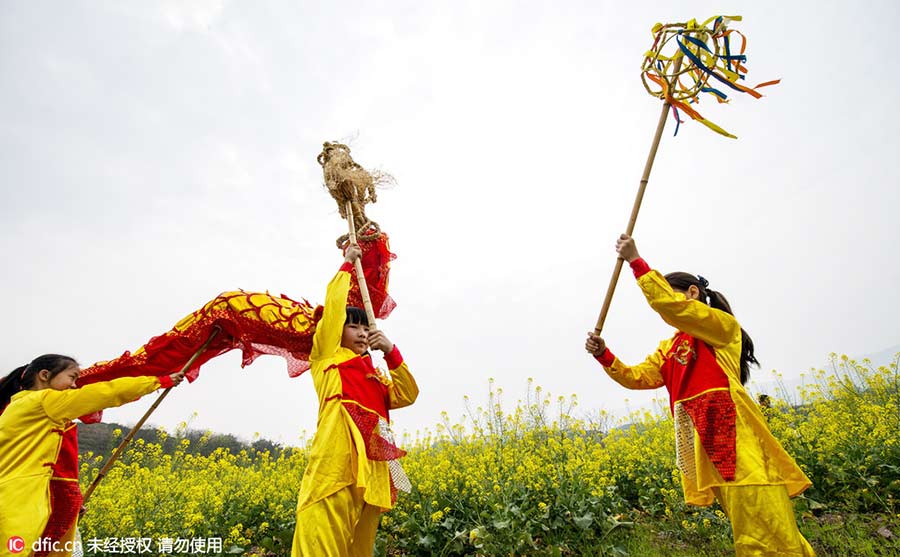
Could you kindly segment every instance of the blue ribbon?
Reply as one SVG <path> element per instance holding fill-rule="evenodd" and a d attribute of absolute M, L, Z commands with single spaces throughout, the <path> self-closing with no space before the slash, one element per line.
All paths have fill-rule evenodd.
<path fill-rule="evenodd" d="M 714 88 L 706 86 L 706 87 L 699 88 L 701 92 L 711 93 L 724 100 L 727 99 L 727 95 L 720 91 Z"/>
<path fill-rule="evenodd" d="M 681 50 L 697 67 L 706 72 L 736 91 L 742 91 L 727 79 L 719 75 L 704 65 L 696 55 L 692 53 L 682 41 L 676 39 Z"/>

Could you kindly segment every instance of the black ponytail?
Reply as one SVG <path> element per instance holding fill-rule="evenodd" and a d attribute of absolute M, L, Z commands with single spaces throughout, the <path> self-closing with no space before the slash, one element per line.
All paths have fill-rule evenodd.
<path fill-rule="evenodd" d="M 0 414 L 4 410 L 13 395 L 22 389 L 22 380 L 29 365 L 27 364 L 14 370 L 9 374 L 0 380 Z"/>
<path fill-rule="evenodd" d="M 45 368 L 49 373 L 49 379 L 78 363 L 71 357 L 55 354 L 46 354 L 36 358 L 28 364 L 17 368 L 0 380 L 0 414 L 5 409 L 14 395 L 19 392 L 33 387 L 38 373 Z"/>
<path fill-rule="evenodd" d="M 687 291 L 692 285 L 697 287 L 700 293 L 700 300 L 710 306 L 730 314 L 734 315 L 729 303 L 723 294 L 708 288 L 709 283 L 705 278 L 682 272 L 676 272 L 665 275 L 667 281 L 674 290 Z M 759 363 L 754 354 L 754 345 L 752 339 L 745 330 L 741 327 L 742 342 L 740 364 L 740 380 L 742 385 L 749 381 L 751 363 L 759 368 Z"/>

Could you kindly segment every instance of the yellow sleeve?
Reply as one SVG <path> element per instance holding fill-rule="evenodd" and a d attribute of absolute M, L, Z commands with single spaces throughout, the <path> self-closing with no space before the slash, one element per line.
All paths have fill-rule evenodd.
<path fill-rule="evenodd" d="M 608 366 L 604 366 L 605 371 L 614 380 L 623 386 L 630 389 L 653 389 L 661 387 L 664 383 L 660 370 L 665 360 L 666 354 L 671 344 L 671 339 L 661 342 L 657 350 L 648 356 L 643 363 L 633 366 L 626 365 L 617 358 Z"/>
<path fill-rule="evenodd" d="M 316 325 L 310 359 L 317 360 L 328 357 L 335 353 L 340 347 L 344 324 L 346 320 L 346 312 L 347 300 L 351 285 L 349 273 L 343 265 L 327 286 L 324 308 L 322 317 Z"/>
<path fill-rule="evenodd" d="M 405 407 L 414 403 L 419 393 L 419 389 L 415 380 L 409 370 L 407 364 L 403 362 L 396 368 L 390 370 L 392 383 L 389 389 L 390 404 L 389 408 L 393 409 Z"/>
<path fill-rule="evenodd" d="M 44 410 L 49 417 L 57 421 L 70 420 L 111 407 L 116 407 L 135 400 L 159 388 L 160 384 L 158 377 L 148 376 L 142 377 L 127 377 L 91 384 L 75 389 L 62 390 L 46 389 L 42 402 Z"/>
<path fill-rule="evenodd" d="M 700 301 L 687 299 L 683 294 L 675 293 L 663 276 L 657 270 L 651 270 L 638 278 L 638 283 L 651 307 L 670 325 L 715 347 L 722 347 L 732 343 L 741 336 L 740 326 L 735 318 L 726 312 L 711 307 Z"/>

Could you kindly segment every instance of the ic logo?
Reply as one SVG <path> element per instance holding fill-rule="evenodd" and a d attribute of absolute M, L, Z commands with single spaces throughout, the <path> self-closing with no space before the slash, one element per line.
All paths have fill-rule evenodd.
<path fill-rule="evenodd" d="M 24 539 L 18 536 L 13 536 L 8 539 L 7 546 L 8 550 L 12 553 L 16 554 L 22 552 L 25 548 L 25 543 Z"/>

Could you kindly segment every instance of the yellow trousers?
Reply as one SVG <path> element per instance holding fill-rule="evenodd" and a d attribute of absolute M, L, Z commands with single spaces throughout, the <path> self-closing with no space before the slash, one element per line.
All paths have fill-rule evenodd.
<path fill-rule="evenodd" d="M 721 486 L 713 488 L 715 496 L 732 525 L 736 557 L 790 556 L 801 557 L 815 557 L 813 549 L 799 531 L 791 502 L 785 487 L 780 485 L 766 486 Z"/>
<path fill-rule="evenodd" d="M 369 557 L 373 555 L 375 540 L 381 509 L 365 503 L 363 499 L 363 492 L 354 486 L 349 486 L 311 505 L 298 513 L 292 548 L 292 557 Z"/>

